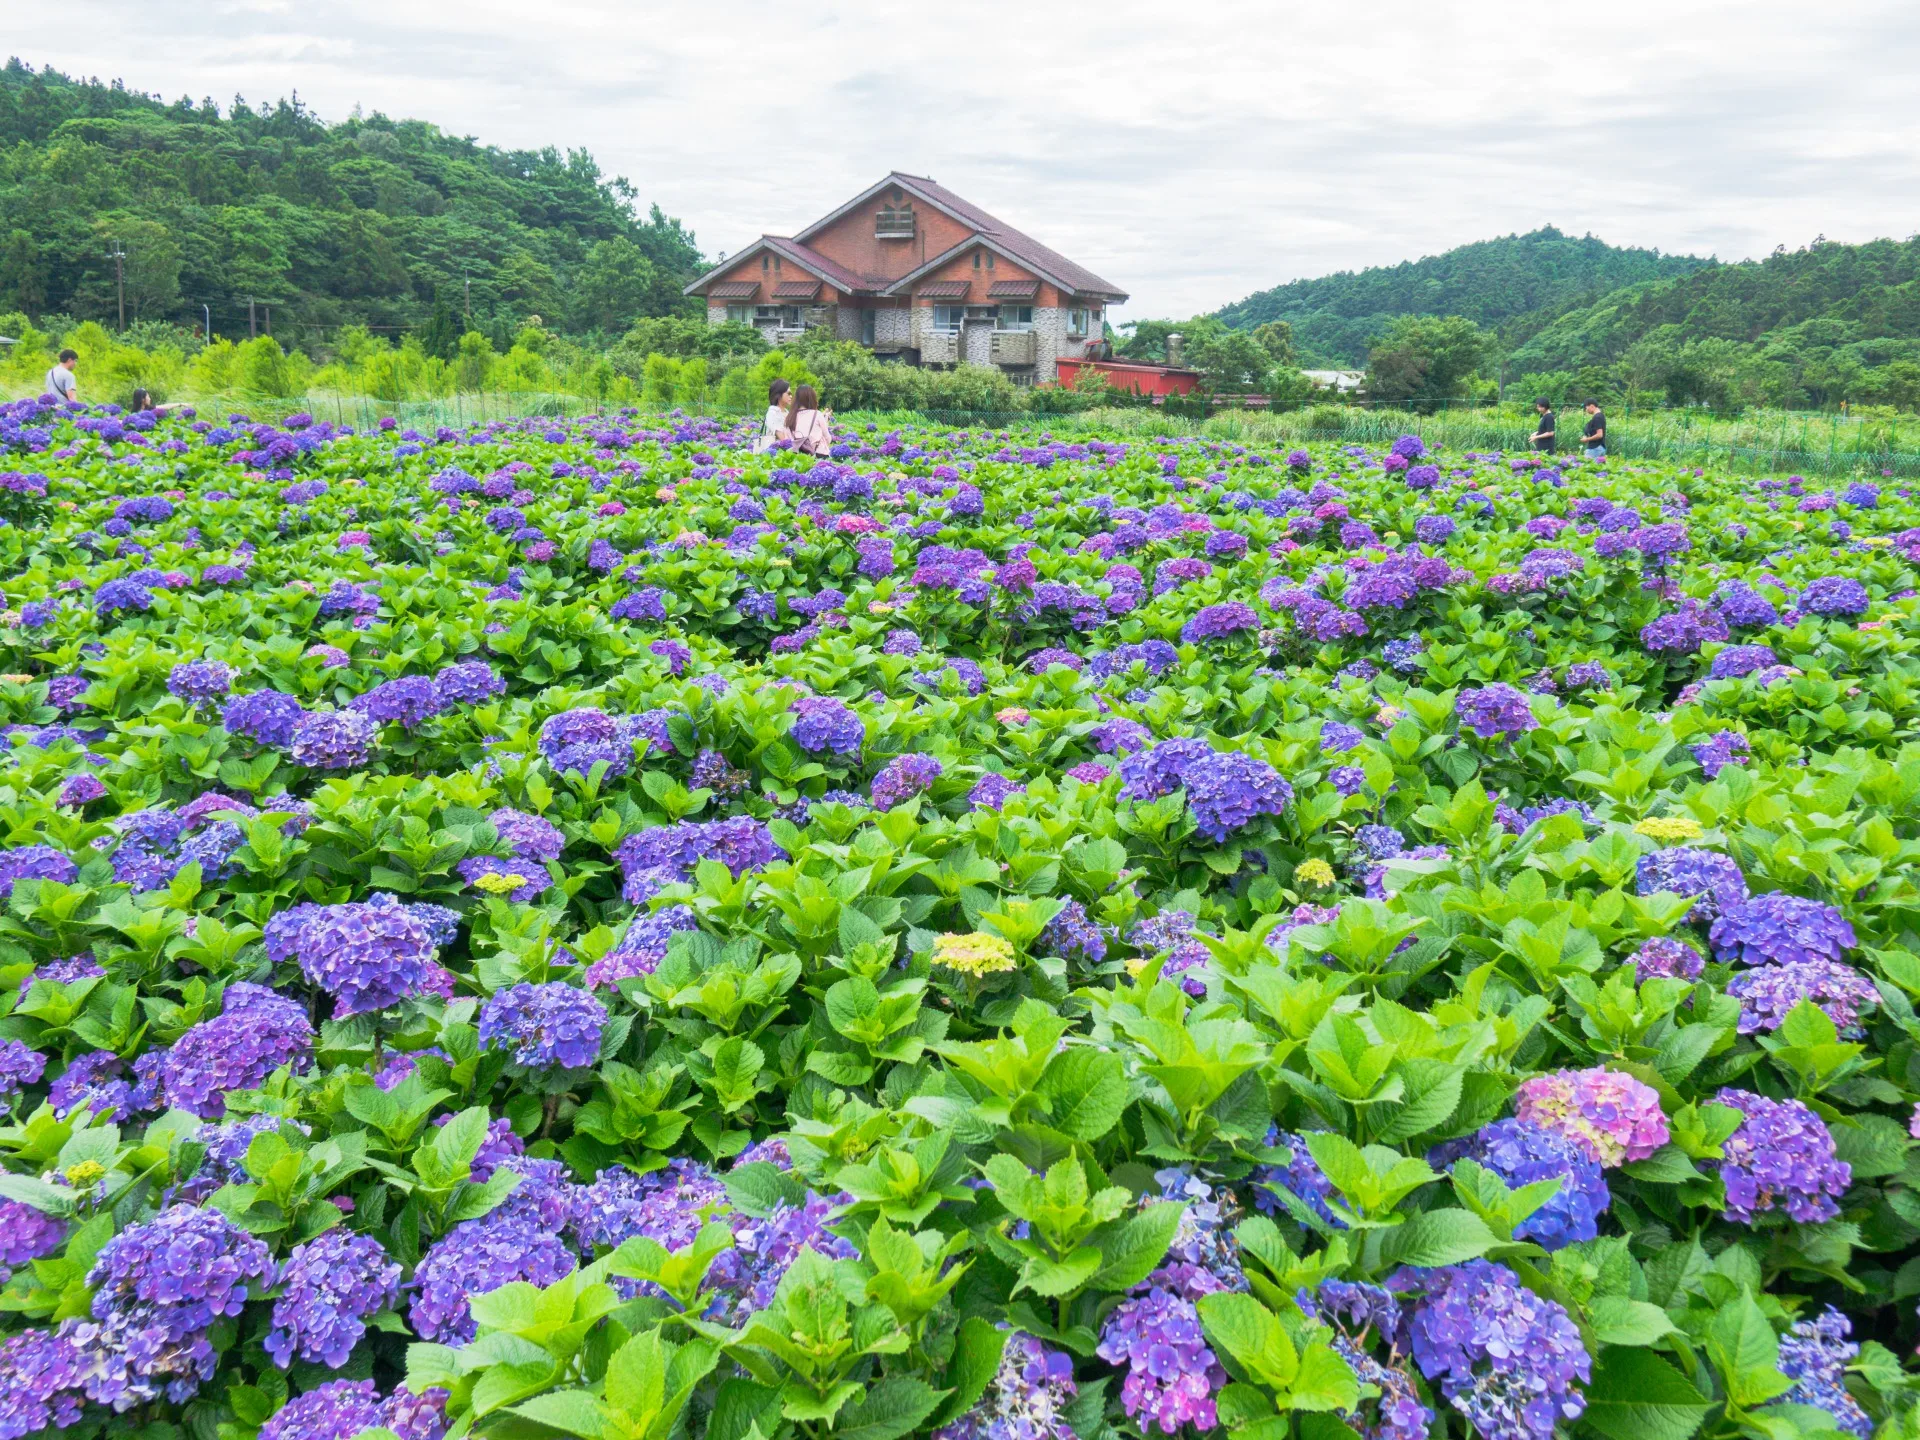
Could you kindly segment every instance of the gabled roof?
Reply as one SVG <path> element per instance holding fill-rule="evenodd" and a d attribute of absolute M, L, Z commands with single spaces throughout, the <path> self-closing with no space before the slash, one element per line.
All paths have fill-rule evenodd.
<path fill-rule="evenodd" d="M 795 239 L 801 242 L 888 189 L 898 188 L 938 209 L 977 232 L 980 237 L 994 243 L 1001 253 L 1035 271 L 1061 289 L 1118 303 L 1128 298 L 1118 287 L 974 205 L 929 178 L 895 172 L 798 233 Z"/>
<path fill-rule="evenodd" d="M 724 274 L 762 250 L 778 254 L 823 281 L 844 292 L 875 292 L 879 286 L 874 280 L 856 275 L 821 253 L 792 238 L 765 235 L 733 255 L 684 287 L 683 294 L 697 293 Z"/>

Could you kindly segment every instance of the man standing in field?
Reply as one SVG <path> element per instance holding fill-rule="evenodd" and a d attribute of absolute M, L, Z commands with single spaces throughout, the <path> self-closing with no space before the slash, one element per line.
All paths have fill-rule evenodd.
<path fill-rule="evenodd" d="M 1551 453 L 1555 448 L 1556 438 L 1556 418 L 1550 402 L 1543 397 L 1534 401 L 1538 417 L 1538 429 L 1529 439 L 1534 451 Z"/>
<path fill-rule="evenodd" d="M 77 378 L 75 373 L 78 357 L 75 351 L 69 348 L 60 352 L 56 363 L 47 373 L 45 380 L 45 393 L 65 402 L 78 402 Z"/>
<path fill-rule="evenodd" d="M 1582 437 L 1585 456 L 1591 460 L 1603 459 L 1606 455 L 1606 419 L 1597 399 L 1589 399 L 1584 406 L 1588 419 Z"/>

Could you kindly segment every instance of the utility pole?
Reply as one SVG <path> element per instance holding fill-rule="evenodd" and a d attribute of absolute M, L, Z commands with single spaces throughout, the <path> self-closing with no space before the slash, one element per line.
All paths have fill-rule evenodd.
<path fill-rule="evenodd" d="M 116 284 L 118 296 L 118 306 L 119 330 L 123 333 L 126 327 L 123 262 L 127 256 L 117 240 L 109 257 L 114 260 L 116 267 Z"/>
<path fill-rule="evenodd" d="M 204 326 L 203 331 L 203 343 L 211 344 L 213 340 L 211 325 L 210 306 L 203 303 Z"/>
<path fill-rule="evenodd" d="M 250 296 L 248 301 L 249 309 L 249 339 L 257 338 L 257 333 L 254 298 Z"/>
<path fill-rule="evenodd" d="M 263 306 L 264 318 L 264 333 L 269 336 L 271 335 L 271 308 L 269 304 Z"/>
<path fill-rule="evenodd" d="M 470 275 L 463 271 L 463 329 L 470 329 Z"/>

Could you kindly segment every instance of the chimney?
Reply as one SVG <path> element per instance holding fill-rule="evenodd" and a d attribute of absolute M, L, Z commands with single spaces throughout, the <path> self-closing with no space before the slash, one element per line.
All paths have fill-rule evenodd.
<path fill-rule="evenodd" d="M 1180 367 L 1183 363 L 1183 337 L 1178 334 L 1168 334 L 1165 339 L 1166 364 L 1173 367 Z"/>

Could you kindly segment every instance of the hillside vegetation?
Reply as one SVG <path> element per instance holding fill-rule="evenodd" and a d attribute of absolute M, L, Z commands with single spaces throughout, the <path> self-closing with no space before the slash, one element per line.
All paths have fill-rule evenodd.
<path fill-rule="evenodd" d="M 32 68 L 16 59 L 0 70 L 0 310 L 118 322 L 115 249 L 122 251 L 127 321 L 198 324 L 208 306 L 216 333 L 247 335 L 250 298 L 259 322 L 293 343 L 311 343 L 317 332 L 355 322 L 382 330 L 478 328 L 504 345 L 531 315 L 566 333 L 617 335 L 639 318 L 681 309 L 680 288 L 702 263 L 692 236 L 655 206 L 643 219 L 627 180 L 605 177 L 585 150 L 506 151 L 445 133 L 428 122 L 359 115 L 329 125 L 293 99 L 256 109 L 238 97 L 223 110 L 210 100 L 167 102 L 124 87 Z"/>
<path fill-rule="evenodd" d="M 1550 228 L 1481 241 L 1417 260 L 1289 283 L 1261 291 L 1216 313 L 1231 327 L 1250 329 L 1275 320 L 1290 324 L 1296 353 L 1308 366 L 1343 367 L 1365 365 L 1371 341 L 1396 317 L 1406 315 L 1458 315 L 1485 327 L 1529 333 L 1547 319 L 1629 285 L 1699 272 L 1713 263 L 1697 257 L 1612 246 L 1592 236 L 1574 237 Z"/>

